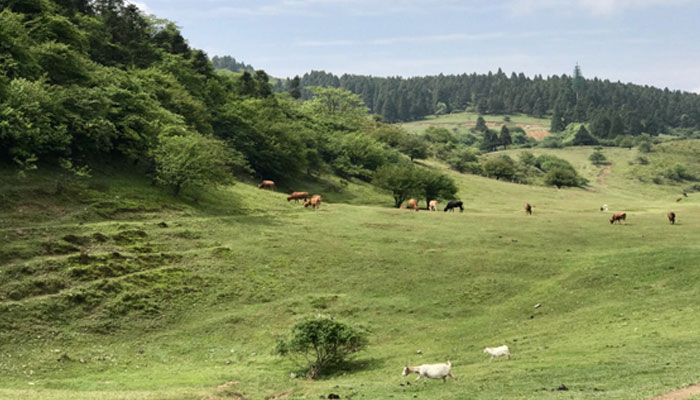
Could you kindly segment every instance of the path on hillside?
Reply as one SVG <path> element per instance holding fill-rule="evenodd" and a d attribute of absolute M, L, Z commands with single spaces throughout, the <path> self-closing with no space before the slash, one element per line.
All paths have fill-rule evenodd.
<path fill-rule="evenodd" d="M 700 384 L 694 384 L 683 388 L 653 397 L 649 400 L 682 400 L 687 399 L 695 395 L 700 395 Z"/>
<path fill-rule="evenodd" d="M 608 187 L 607 183 L 605 179 L 608 174 L 610 174 L 611 170 L 611 166 L 609 165 L 601 169 L 601 170 L 598 175 L 597 182 L 600 186 L 604 187 Z"/>

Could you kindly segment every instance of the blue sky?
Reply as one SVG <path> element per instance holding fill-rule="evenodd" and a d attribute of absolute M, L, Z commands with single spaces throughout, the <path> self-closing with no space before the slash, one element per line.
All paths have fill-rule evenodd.
<path fill-rule="evenodd" d="M 499 67 L 505 72 L 523 72 L 527 75 L 571 74 L 575 64 L 580 63 L 584 76 L 690 91 L 700 92 L 700 1 L 689 0 L 392 0 L 141 0 L 132 2 L 148 12 L 176 22 L 191 46 L 205 50 L 209 55 L 230 55 L 276 77 L 290 77 L 313 70 L 381 76 L 415 76 L 496 71 Z"/>

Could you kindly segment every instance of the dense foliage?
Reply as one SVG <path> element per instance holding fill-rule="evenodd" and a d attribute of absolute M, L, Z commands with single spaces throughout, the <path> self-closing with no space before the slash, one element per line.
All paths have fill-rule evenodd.
<path fill-rule="evenodd" d="M 480 74 L 443 75 L 408 78 L 393 77 L 385 78 L 346 74 L 339 77 L 323 71 L 313 71 L 302 76 L 299 84 L 303 88 L 310 86 L 327 86 L 347 89 L 359 95 L 372 112 L 380 114 L 389 122 L 416 120 L 429 115 L 468 110 L 484 114 L 505 114 L 522 113 L 539 117 L 552 115 L 552 132 L 558 132 L 572 122 L 590 122 L 592 135 L 605 139 L 627 134 L 636 136 L 644 132 L 654 135 L 671 128 L 687 128 L 700 129 L 700 96 L 695 94 L 597 79 L 584 79 L 578 66 L 572 76 L 563 75 L 544 78 L 540 75 L 530 78 L 521 73 L 508 76 L 499 69 L 496 73 Z M 280 91 L 289 90 L 290 80 L 278 82 L 276 89 Z M 302 96 L 308 99 L 309 92 L 302 89 Z"/>
<path fill-rule="evenodd" d="M 338 366 L 347 360 L 350 356 L 366 347 L 368 343 L 368 334 L 365 330 L 356 328 L 338 321 L 328 316 L 316 316 L 318 317 L 299 320 L 293 327 L 289 339 L 278 341 L 276 350 L 278 354 L 283 355 L 297 354 L 304 358 L 308 366 L 307 377 L 315 378 L 332 368 Z"/>

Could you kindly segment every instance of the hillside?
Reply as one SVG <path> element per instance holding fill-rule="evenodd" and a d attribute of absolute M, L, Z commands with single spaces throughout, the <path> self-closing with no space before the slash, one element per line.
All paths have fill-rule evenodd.
<path fill-rule="evenodd" d="M 475 127 L 478 114 L 466 112 L 435 116 L 430 116 L 422 120 L 396 124 L 410 133 L 422 133 L 427 128 L 432 126 L 437 127 L 443 127 L 452 130 L 467 132 L 471 128 Z M 540 140 L 549 135 L 550 121 L 546 119 L 526 116 L 522 115 L 508 116 L 511 121 L 504 121 L 505 115 L 484 115 L 487 127 L 497 130 L 504 124 L 509 127 L 518 127 L 523 129 L 527 135 L 537 140 Z"/>
<path fill-rule="evenodd" d="M 641 399 L 700 380 L 696 332 L 700 324 L 694 317 L 700 228 L 698 193 L 676 202 L 678 187 L 630 180 L 627 174 L 632 150 L 614 149 L 612 165 L 603 182 L 592 179 L 589 189 L 561 189 L 513 184 L 446 171 L 454 178 L 467 208 L 464 213 L 409 212 L 390 208 L 391 196 L 353 181 L 315 212 L 284 200 L 285 194 L 263 191 L 246 182 L 200 193 L 199 199 L 175 198 L 136 174 L 103 169 L 84 181 L 45 167 L 20 180 L 12 170 L 2 170 L 0 272 L 0 398 L 67 399 L 115 399 L 290 398 L 314 398 L 334 392 L 345 398 L 409 398 L 474 399 L 560 397 L 554 389 L 565 383 L 568 398 Z M 276 339 L 286 333 L 298 317 L 322 313 L 371 328 L 370 345 L 346 370 L 317 381 L 290 378 L 290 372 L 302 373 L 295 363 L 271 354 Z M 406 364 L 437 362 L 449 357 L 460 380 L 407 386 L 399 371 Z M 600 170 L 582 167 L 588 149 L 541 150 L 567 159 L 591 179 Z M 507 343 L 514 359 L 489 362 L 481 349 Z M 612 226 L 599 207 L 604 203 L 629 214 L 626 224 Z M 670 226 L 664 214 L 672 208 L 678 215 L 678 225 Z M 535 205 L 533 217 L 526 217 L 521 205 L 526 201 Z"/>

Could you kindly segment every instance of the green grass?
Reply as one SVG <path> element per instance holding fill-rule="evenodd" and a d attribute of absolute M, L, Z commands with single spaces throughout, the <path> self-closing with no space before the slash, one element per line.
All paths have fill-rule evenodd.
<path fill-rule="evenodd" d="M 412 133 L 422 133 L 427 127 L 434 126 L 444 127 L 450 129 L 457 129 L 458 131 L 467 132 L 475 123 L 480 114 L 471 112 L 464 112 L 435 116 L 428 116 L 424 120 L 398 124 L 399 126 Z M 541 118 L 536 118 L 531 116 L 515 114 L 517 115 L 509 115 L 511 122 L 504 122 L 505 115 L 482 115 L 487 124 L 501 124 L 505 123 L 509 126 L 521 126 L 526 132 L 542 130 L 549 130 L 550 124 L 550 120 Z"/>
<path fill-rule="evenodd" d="M 284 200 L 287 194 L 260 190 L 246 183 L 176 199 L 136 175 L 114 172 L 97 173 L 89 181 L 77 182 L 43 170 L 22 181 L 8 171 L 0 171 L 0 342 L 0 399 L 171 399 L 238 398 L 261 399 L 287 393 L 293 398 L 317 399 L 332 392 L 354 399 L 401 399 L 588 398 L 640 399 L 700 381 L 697 307 L 700 251 L 700 193 L 676 203 L 679 185 L 657 185 L 629 178 L 636 150 L 604 149 L 606 156 L 614 161 L 603 185 L 595 181 L 600 169 L 585 165 L 592 148 L 545 150 L 567 159 L 592 181 L 588 189 L 562 189 L 512 184 L 452 172 L 466 206 L 465 213 L 410 212 L 390 208 L 392 198 L 362 183 L 299 182 L 293 189 L 320 192 L 326 200 L 318 212 Z M 328 314 L 371 329 L 370 346 L 345 369 L 315 382 L 289 376 L 302 373 L 299 363 L 273 355 L 275 339 L 286 334 L 297 318 L 319 313 Z M 459 381 L 416 383 L 400 376 L 403 365 L 438 362 L 450 358 Z M 627 224 L 611 226 L 599 208 L 603 204 L 628 212 Z M 513 359 L 490 362 L 482 347 L 509 344 Z M 669 225 L 664 214 L 672 208 L 678 215 L 678 225 Z M 524 216 L 523 202 L 535 204 L 533 217 Z M 569 392 L 551 391 L 563 383 Z"/>

